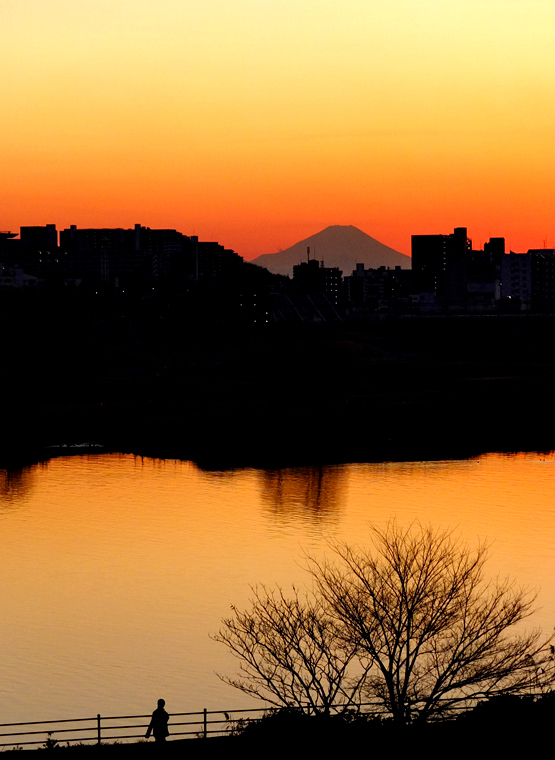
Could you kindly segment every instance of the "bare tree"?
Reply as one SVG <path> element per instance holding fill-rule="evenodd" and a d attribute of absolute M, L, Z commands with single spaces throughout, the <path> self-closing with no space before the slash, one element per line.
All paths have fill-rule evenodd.
<path fill-rule="evenodd" d="M 225 643 L 240 660 L 241 679 L 222 677 L 229 684 L 276 705 L 307 708 L 328 714 L 332 708 L 360 705 L 362 695 L 400 724 L 440 717 L 483 698 L 536 691 L 553 684 L 554 666 L 552 648 L 538 631 L 525 632 L 520 624 L 532 614 L 535 596 L 505 580 L 484 581 L 487 546 L 481 545 L 473 552 L 449 531 L 439 532 L 415 523 L 404 531 L 394 521 L 384 529 L 373 528 L 371 550 L 340 544 L 332 545 L 335 561 L 308 559 L 314 590 L 301 598 L 296 588 L 289 598 L 280 590 L 255 589 L 249 611 L 233 609 L 234 617 L 225 620 L 216 640 Z"/>
<path fill-rule="evenodd" d="M 286 596 L 280 587 L 273 591 L 262 586 L 254 589 L 250 609 L 243 612 L 232 606 L 233 617 L 222 621 L 222 627 L 214 639 L 225 644 L 240 661 L 240 677 L 235 679 L 220 675 L 223 680 L 246 693 L 260 698 L 274 705 L 309 710 L 315 713 L 329 714 L 332 707 L 338 712 L 359 705 L 361 698 L 361 690 L 368 668 L 364 655 L 358 657 L 358 646 L 354 636 L 344 634 L 341 622 L 330 616 L 321 599 L 309 593 L 301 595 L 294 587 L 291 596 Z"/>
<path fill-rule="evenodd" d="M 416 524 L 404 531 L 393 521 L 383 530 L 373 528 L 373 550 L 367 550 L 341 544 L 333 547 L 339 562 L 310 560 L 310 567 L 317 593 L 328 611 L 356 645 L 373 663 L 365 684 L 365 694 L 377 702 L 400 723 L 437 717 L 474 700 L 509 693 L 523 693 L 553 678 L 553 665 L 547 640 L 542 640 L 539 631 L 514 633 L 514 628 L 532 614 L 535 597 L 506 580 L 485 582 L 483 571 L 488 549 L 482 544 L 473 552 L 449 532 L 439 532 Z"/>

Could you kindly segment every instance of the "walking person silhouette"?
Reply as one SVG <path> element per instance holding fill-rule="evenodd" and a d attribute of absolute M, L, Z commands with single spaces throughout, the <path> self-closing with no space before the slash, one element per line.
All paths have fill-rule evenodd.
<path fill-rule="evenodd" d="M 165 699 L 159 699 L 157 703 L 158 705 L 157 709 L 152 713 L 152 717 L 145 736 L 148 739 L 152 733 L 156 742 L 165 742 L 169 732 L 168 727 L 169 715 L 165 710 Z"/>

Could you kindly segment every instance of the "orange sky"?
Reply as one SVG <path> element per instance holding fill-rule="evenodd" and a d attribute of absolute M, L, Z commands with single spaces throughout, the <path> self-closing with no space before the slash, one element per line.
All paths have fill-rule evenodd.
<path fill-rule="evenodd" d="M 555 5 L 551 0 L 282 0 L 5 0 L 0 4 L 2 127 L 0 146 L 0 229 L 17 230 L 20 225 L 56 223 L 59 229 L 69 225 L 171 227 L 231 246 L 247 258 L 284 248 L 330 224 L 353 224 L 401 252 L 410 253 L 410 234 L 449 232 L 456 226 L 467 226 L 476 246 L 493 236 L 504 235 L 513 251 L 555 244 L 552 170 L 555 142 L 555 69 L 551 58 Z"/>

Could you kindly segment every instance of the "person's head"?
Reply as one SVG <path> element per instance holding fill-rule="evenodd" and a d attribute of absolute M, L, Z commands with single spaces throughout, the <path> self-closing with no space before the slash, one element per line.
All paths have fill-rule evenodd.
<path fill-rule="evenodd" d="M 157 703 L 159 708 L 164 708 L 165 704 L 165 700 L 163 699 L 158 699 L 158 701 Z"/>

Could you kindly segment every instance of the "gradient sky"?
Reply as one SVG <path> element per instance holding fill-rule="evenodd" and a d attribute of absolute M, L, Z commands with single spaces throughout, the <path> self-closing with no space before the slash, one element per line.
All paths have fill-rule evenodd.
<path fill-rule="evenodd" d="M 330 224 L 353 224 L 401 252 L 410 253 L 410 234 L 448 233 L 456 226 L 467 226 L 476 247 L 492 236 L 504 235 L 513 250 L 555 245 L 553 164 L 555 159 L 555 67 L 553 60 L 554 0 L 242 0 L 0 0 L 0 92 L 1 97 L 0 186 L 0 229 L 16 230 L 22 225 L 54 223 L 58 225 L 171 227 L 223 243 L 248 258 L 282 249 Z"/>

